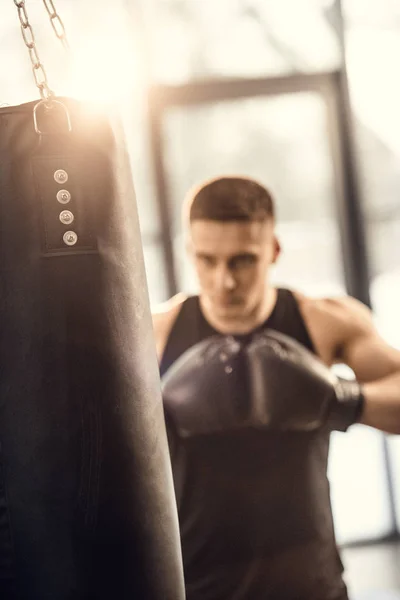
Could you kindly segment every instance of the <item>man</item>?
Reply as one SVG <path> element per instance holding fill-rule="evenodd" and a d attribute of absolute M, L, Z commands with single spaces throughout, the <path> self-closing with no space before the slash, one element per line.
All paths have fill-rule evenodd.
<path fill-rule="evenodd" d="M 161 373 L 179 515 L 188 600 L 346 600 L 347 594 L 335 541 L 327 475 L 327 464 L 330 432 L 334 429 L 344 430 L 357 421 L 387 432 L 400 433 L 400 352 L 388 346 L 375 330 L 369 309 L 353 298 L 313 299 L 297 292 L 272 287 L 268 273 L 280 254 L 280 245 L 275 233 L 273 201 L 266 188 L 247 178 L 224 177 L 206 182 L 192 193 L 185 207 L 189 237 L 187 246 L 195 264 L 200 286 L 199 297 L 175 296 L 154 315 L 154 326 Z M 354 372 L 358 382 L 339 382 L 328 368 L 335 363 L 346 363 Z"/>

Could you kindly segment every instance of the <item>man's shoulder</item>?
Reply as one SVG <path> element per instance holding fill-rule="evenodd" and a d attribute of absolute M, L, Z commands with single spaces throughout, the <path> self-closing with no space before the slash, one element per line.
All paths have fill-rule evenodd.
<path fill-rule="evenodd" d="M 153 326 L 157 349 L 157 353 L 160 357 L 163 352 L 170 332 L 183 304 L 188 297 L 180 292 L 168 300 L 152 308 L 152 312 Z"/>
<path fill-rule="evenodd" d="M 369 323 L 371 319 L 371 311 L 366 305 L 353 297 L 346 295 L 315 297 L 309 296 L 301 292 L 295 291 L 293 293 L 302 312 L 306 314 L 311 318 L 319 318 L 331 320 L 338 323 L 342 322 L 347 325 L 353 325 L 358 326 Z"/>
<path fill-rule="evenodd" d="M 183 303 L 187 300 L 188 296 L 182 293 L 175 294 L 176 295 L 164 302 L 152 307 L 152 315 L 153 321 L 158 322 L 163 322 L 169 319 L 173 318 L 173 316 L 178 314 L 180 310 Z"/>
<path fill-rule="evenodd" d="M 312 297 L 297 291 L 293 291 L 301 313 L 315 345 L 319 355 L 328 363 L 334 361 L 341 347 L 356 337 L 365 334 L 373 328 L 372 312 L 365 304 L 350 296 L 344 295 L 325 297 Z"/>

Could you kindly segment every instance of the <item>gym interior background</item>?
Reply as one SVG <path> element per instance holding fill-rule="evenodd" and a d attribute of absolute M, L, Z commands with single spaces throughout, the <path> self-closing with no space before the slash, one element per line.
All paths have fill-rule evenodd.
<path fill-rule="evenodd" d="M 373 307 L 380 332 L 394 345 L 400 348 L 400 135 L 398 67 L 400 52 L 400 4 L 395 0 L 269 0 L 81 0 L 57 0 L 57 7 L 66 27 L 71 49 L 67 54 L 53 35 L 41 2 L 30 0 L 27 5 L 39 52 L 51 86 L 58 95 L 71 95 L 94 102 L 94 110 L 104 110 L 104 102 L 116 102 L 124 119 L 134 174 L 151 304 L 161 302 L 177 291 L 196 292 L 196 282 L 185 256 L 180 217 L 181 204 L 188 187 L 206 177 L 226 172 L 254 176 L 271 189 L 276 199 L 279 227 L 284 253 L 274 273 L 275 281 L 316 295 L 350 293 Z M 349 586 L 353 593 L 400 589 L 400 438 L 355 426 L 349 434 L 333 434 L 330 473 L 336 532 L 343 551 Z M 37 98 L 27 50 L 23 44 L 16 9 L 12 0 L 0 0 L 0 104 L 16 104 Z"/>

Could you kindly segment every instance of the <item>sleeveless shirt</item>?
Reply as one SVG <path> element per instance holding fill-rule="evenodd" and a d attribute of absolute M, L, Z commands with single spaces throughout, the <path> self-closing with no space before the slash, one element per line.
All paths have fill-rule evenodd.
<path fill-rule="evenodd" d="M 264 429 L 244 426 L 238 430 L 180 439 L 175 431 L 166 406 L 165 408 L 180 526 L 187 600 L 347 600 L 347 590 L 342 578 L 343 568 L 335 541 L 327 468 L 330 431 L 323 429 L 312 432 L 273 432 Z M 197 295 L 186 299 L 171 330 L 160 365 L 161 376 L 192 345 L 218 333 L 204 318 Z M 295 298 L 290 290 L 279 289 L 276 303 L 269 317 L 258 329 L 274 329 L 295 339 L 311 351 L 315 350 Z"/>

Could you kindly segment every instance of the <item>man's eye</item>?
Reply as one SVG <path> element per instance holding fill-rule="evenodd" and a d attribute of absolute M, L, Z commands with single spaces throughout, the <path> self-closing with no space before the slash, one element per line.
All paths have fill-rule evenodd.
<path fill-rule="evenodd" d="M 200 260 L 204 265 L 209 267 L 214 266 L 215 262 L 215 261 L 212 257 L 206 256 L 202 256 L 201 255 Z"/>
<path fill-rule="evenodd" d="M 233 269 L 244 268 L 248 267 L 252 265 L 256 262 L 256 258 L 254 256 L 250 255 L 246 255 L 235 258 L 232 262 L 231 266 Z"/>

